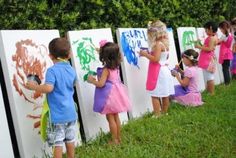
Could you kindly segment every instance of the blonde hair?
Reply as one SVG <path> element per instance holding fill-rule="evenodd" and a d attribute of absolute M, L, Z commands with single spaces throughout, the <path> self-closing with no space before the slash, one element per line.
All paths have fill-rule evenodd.
<path fill-rule="evenodd" d="M 166 26 L 162 21 L 158 20 L 157 21 L 149 22 L 148 25 L 147 33 L 148 37 L 148 43 L 151 48 L 155 45 L 157 40 L 159 40 L 164 44 L 167 49 L 169 48 L 169 41 L 168 37 L 167 28 Z"/>

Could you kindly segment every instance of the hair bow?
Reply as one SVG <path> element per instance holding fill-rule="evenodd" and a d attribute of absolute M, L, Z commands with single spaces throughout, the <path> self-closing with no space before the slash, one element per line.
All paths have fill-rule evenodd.
<path fill-rule="evenodd" d="M 100 48 L 104 46 L 108 41 L 106 40 L 101 40 L 99 43 Z"/>

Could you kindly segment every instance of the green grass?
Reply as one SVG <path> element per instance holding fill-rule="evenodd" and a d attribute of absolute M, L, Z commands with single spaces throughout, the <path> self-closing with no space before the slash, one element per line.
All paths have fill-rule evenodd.
<path fill-rule="evenodd" d="M 233 81 L 231 85 L 227 87 L 223 85 L 216 86 L 216 96 L 210 96 L 205 92 L 202 93 L 205 103 L 202 107 L 190 108 L 183 107 L 175 103 L 171 103 L 168 116 L 164 116 L 158 119 L 151 118 L 149 113 L 140 118 L 134 120 L 130 120 L 127 124 L 122 126 L 122 144 L 118 146 L 110 146 L 106 144 L 110 136 L 111 135 L 102 133 L 97 139 L 81 146 L 76 149 L 76 157 L 85 158 L 236 158 L 236 81 Z"/>

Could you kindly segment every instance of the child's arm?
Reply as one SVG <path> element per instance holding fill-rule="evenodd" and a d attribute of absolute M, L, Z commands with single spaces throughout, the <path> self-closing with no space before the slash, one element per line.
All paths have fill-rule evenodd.
<path fill-rule="evenodd" d="M 201 49 L 201 50 L 209 52 L 215 50 L 215 47 L 217 42 L 215 38 L 216 37 L 211 37 L 209 42 L 209 46 L 206 46 L 202 45 L 204 46 L 196 45 L 195 44 L 195 48 Z"/>
<path fill-rule="evenodd" d="M 184 71 L 179 67 L 181 66 L 179 66 L 182 61 L 182 60 L 178 63 L 180 64 L 175 65 L 175 70 L 177 70 L 182 76 L 184 73 Z"/>
<path fill-rule="evenodd" d="M 236 41 L 233 45 L 232 52 L 235 53 L 236 53 Z"/>
<path fill-rule="evenodd" d="M 189 85 L 190 79 L 188 77 L 184 77 L 182 80 L 181 78 L 178 74 L 176 77 L 179 82 L 181 86 L 186 87 Z"/>
<path fill-rule="evenodd" d="M 217 38 L 217 43 L 216 41 L 217 45 L 218 45 L 222 43 L 222 42 L 226 42 L 228 39 L 228 37 L 227 36 L 223 34 L 218 40 Z"/>
<path fill-rule="evenodd" d="M 25 86 L 26 88 L 30 90 L 34 90 L 40 93 L 50 93 L 53 89 L 54 87 L 51 85 L 47 84 L 39 85 L 33 81 L 28 81 Z"/>
<path fill-rule="evenodd" d="M 160 56 L 162 49 L 162 45 L 159 43 L 158 43 L 153 47 L 152 52 L 153 50 L 153 54 L 149 54 L 147 51 L 143 50 L 142 50 L 139 52 L 140 56 L 143 56 L 150 60 L 152 62 L 158 62 L 160 60 Z"/>
<path fill-rule="evenodd" d="M 102 72 L 102 73 L 101 77 L 97 80 L 92 76 L 90 74 L 88 77 L 88 81 L 87 79 L 88 82 L 93 84 L 97 87 L 103 87 L 104 86 L 109 74 L 109 72 L 107 68 L 104 68 Z"/>
<path fill-rule="evenodd" d="M 177 73 L 172 73 L 172 75 L 176 77 L 176 78 L 180 84 L 181 86 L 185 87 L 189 85 L 190 79 L 188 77 L 184 77 L 182 80 L 181 78 L 179 74 L 180 73 L 175 72 Z"/>

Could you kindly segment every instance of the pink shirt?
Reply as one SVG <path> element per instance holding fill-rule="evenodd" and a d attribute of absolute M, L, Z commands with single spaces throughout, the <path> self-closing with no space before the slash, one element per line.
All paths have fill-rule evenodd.
<path fill-rule="evenodd" d="M 232 34 L 229 34 L 226 40 L 227 41 L 222 41 L 220 45 L 219 61 L 220 65 L 221 64 L 225 61 L 223 60 L 229 60 L 233 59 L 233 57 L 232 50 L 230 49 L 233 39 L 233 38 Z"/>
<path fill-rule="evenodd" d="M 201 49 L 200 54 L 198 62 L 198 66 L 203 69 L 207 69 L 210 62 L 214 56 L 214 51 L 206 51 L 202 50 Z M 205 39 L 204 44 L 204 46 L 208 47 L 209 45 L 210 40 L 211 36 L 209 36 Z"/>
<path fill-rule="evenodd" d="M 190 92 L 198 92 L 198 86 L 197 82 L 198 84 L 197 67 L 195 66 L 191 66 L 193 67 L 187 67 L 184 72 L 184 77 L 188 77 L 190 80 L 188 87 L 188 88 Z"/>

